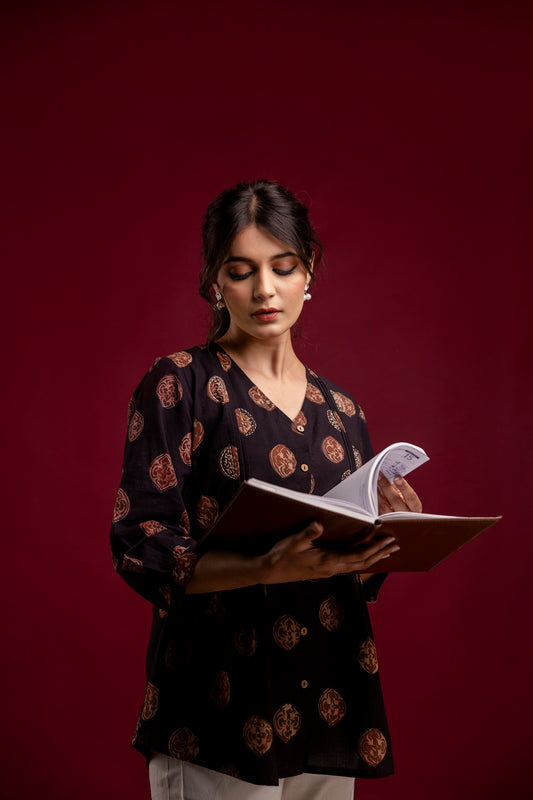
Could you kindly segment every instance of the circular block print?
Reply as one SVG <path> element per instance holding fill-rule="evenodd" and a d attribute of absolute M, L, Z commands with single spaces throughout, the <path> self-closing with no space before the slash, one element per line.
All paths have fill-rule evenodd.
<path fill-rule="evenodd" d="M 286 703 L 274 713 L 273 724 L 274 730 L 281 740 L 286 743 L 295 735 L 298 733 L 301 727 L 301 714 L 296 707 L 289 703 Z"/>
<path fill-rule="evenodd" d="M 243 731 L 243 735 L 246 746 L 258 757 L 262 756 L 269 750 L 272 745 L 273 737 L 273 733 L 271 725 L 265 720 L 258 716 L 251 716 L 244 725 Z"/>
<path fill-rule="evenodd" d="M 254 433 L 257 427 L 256 423 L 252 415 L 244 409 L 239 408 L 235 410 L 235 414 L 238 428 L 241 434 L 248 436 Z"/>
<path fill-rule="evenodd" d="M 159 522 L 154 520 L 150 520 L 145 522 L 140 523 L 139 527 L 143 530 L 146 535 L 150 537 L 159 532 L 166 530 L 165 526 Z"/>
<path fill-rule="evenodd" d="M 231 366 L 231 360 L 227 354 L 219 352 L 217 352 L 217 356 L 221 365 L 223 370 L 227 372 L 228 371 L 230 370 Z"/>
<path fill-rule="evenodd" d="M 307 384 L 305 396 L 307 399 L 316 404 L 322 404 L 325 402 L 325 398 L 318 388 L 317 388 L 312 384 L 308 382 Z"/>
<path fill-rule="evenodd" d="M 346 713 L 346 703 L 340 694 L 334 689 L 328 687 L 322 694 L 319 700 L 318 708 L 320 715 L 329 726 L 333 726 L 342 720 Z"/>
<path fill-rule="evenodd" d="M 356 413 L 356 409 L 354 404 L 352 400 L 348 397 L 340 392 L 332 391 L 331 393 L 339 410 L 345 414 L 350 417 L 354 416 Z"/>
<path fill-rule="evenodd" d="M 220 470 L 224 476 L 233 479 L 238 479 L 240 475 L 240 471 L 237 447 L 228 444 L 221 452 L 219 458 L 219 466 Z"/>
<path fill-rule="evenodd" d="M 192 552 L 184 552 L 176 561 L 176 565 L 173 571 L 173 580 L 179 585 L 184 587 L 190 578 L 196 564 L 197 558 L 196 554 Z"/>
<path fill-rule="evenodd" d="M 344 449 L 340 443 L 332 436 L 327 436 L 322 442 L 321 448 L 325 456 L 333 463 L 340 463 L 344 458 Z"/>
<path fill-rule="evenodd" d="M 192 451 L 196 450 L 201 443 L 204 437 L 204 428 L 201 422 L 194 417 L 193 423 L 192 440 Z"/>
<path fill-rule="evenodd" d="M 331 596 L 322 601 L 319 611 L 319 621 L 327 631 L 331 632 L 337 629 L 342 623 L 344 615 L 343 609 L 335 597 Z"/>
<path fill-rule="evenodd" d="M 279 618 L 274 624 L 273 629 L 273 637 L 277 644 L 282 648 L 287 651 L 291 650 L 299 642 L 300 638 L 301 625 L 292 616 L 285 614 Z"/>
<path fill-rule="evenodd" d="M 266 410 L 271 411 L 275 409 L 275 404 L 256 386 L 254 386 L 249 389 L 248 393 L 253 402 L 260 407 Z"/>
<path fill-rule="evenodd" d="M 377 766 L 385 757 L 387 750 L 387 743 L 385 737 L 382 732 L 375 728 L 372 728 L 365 732 L 359 739 L 357 749 L 359 754 L 364 761 L 372 767 Z"/>
<path fill-rule="evenodd" d="M 296 468 L 297 464 L 296 458 L 291 450 L 286 445 L 278 444 L 270 451 L 269 458 L 273 468 L 282 478 L 286 478 L 293 474 Z"/>
<path fill-rule="evenodd" d="M 125 491 L 121 488 L 119 488 L 117 495 L 113 513 L 113 523 L 117 522 L 124 518 L 128 513 L 130 509 L 130 502 L 128 497 Z"/>
<path fill-rule="evenodd" d="M 188 365 L 192 362 L 192 356 L 188 353 L 184 351 L 179 351 L 169 355 L 168 358 L 174 362 L 178 367 L 182 368 Z"/>
<path fill-rule="evenodd" d="M 220 670 L 216 675 L 209 687 L 209 695 L 218 707 L 223 708 L 228 705 L 230 698 L 231 691 L 229 677 L 227 672 Z"/>
<path fill-rule="evenodd" d="M 233 639 L 235 647 L 239 654 L 246 657 L 251 657 L 255 653 L 258 640 L 256 628 L 247 628 L 241 625 L 236 629 Z"/>
<path fill-rule="evenodd" d="M 200 527 L 206 530 L 210 529 L 216 520 L 219 510 L 217 501 L 213 498 L 203 495 L 199 499 L 197 507 L 197 522 Z"/>
<path fill-rule="evenodd" d="M 168 750 L 171 757 L 177 758 L 186 761 L 193 761 L 199 755 L 199 739 L 188 727 L 182 727 L 173 732 L 168 743 Z"/>
<path fill-rule="evenodd" d="M 144 420 L 143 416 L 139 411 L 135 411 L 131 419 L 128 429 L 128 440 L 132 442 L 137 439 L 141 432 L 144 426 Z"/>
<path fill-rule="evenodd" d="M 162 407 L 167 409 L 175 406 L 181 399 L 183 392 L 182 385 L 175 375 L 169 374 L 160 379 L 156 388 L 156 392 Z"/>
<path fill-rule="evenodd" d="M 374 642 L 372 638 L 368 637 L 359 648 L 358 659 L 361 666 L 367 673 L 374 674 L 378 671 L 378 665 L 377 650 Z"/>
<path fill-rule="evenodd" d="M 342 422 L 338 413 L 328 408 L 327 415 L 328 419 L 330 423 L 336 430 L 341 431 L 345 431 L 345 428 Z"/>
<path fill-rule="evenodd" d="M 229 397 L 224 380 L 218 376 L 212 376 L 209 380 L 207 386 L 207 392 L 210 399 L 217 403 L 224 404 L 229 402 Z"/>
<path fill-rule="evenodd" d="M 154 459 L 150 465 L 149 474 L 152 481 L 160 491 L 164 491 L 177 485 L 177 480 L 169 453 L 163 453 Z"/>

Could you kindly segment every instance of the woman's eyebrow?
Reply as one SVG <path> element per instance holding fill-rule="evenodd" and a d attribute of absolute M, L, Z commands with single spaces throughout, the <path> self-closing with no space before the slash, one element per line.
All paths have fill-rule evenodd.
<path fill-rule="evenodd" d="M 232 255 L 227 258 L 223 263 L 223 265 L 234 262 L 249 263 L 254 263 L 254 259 L 236 255 Z M 269 261 L 274 261 L 282 258 L 290 256 L 297 257 L 296 252 L 288 251 L 283 253 L 277 254 L 271 257 Z"/>

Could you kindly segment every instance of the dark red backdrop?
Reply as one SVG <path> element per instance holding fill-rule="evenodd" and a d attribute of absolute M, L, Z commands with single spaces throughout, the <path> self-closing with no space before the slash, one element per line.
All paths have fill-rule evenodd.
<path fill-rule="evenodd" d="M 126 407 L 132 389 L 154 357 L 199 342 L 206 333 L 206 308 L 196 295 L 201 217 L 209 200 L 226 185 L 260 176 L 283 181 L 308 202 L 327 251 L 322 278 L 307 306 L 299 349 L 307 363 L 349 389 L 366 409 L 377 448 L 402 438 L 423 444 L 433 459 L 415 479 L 428 511 L 503 515 L 505 520 L 432 574 L 391 577 L 373 614 L 398 771 L 387 781 L 359 783 L 360 799 L 529 798 L 531 636 L 529 580 L 530 415 L 530 236 L 527 200 L 531 187 L 531 5 L 513 2 L 401 3 L 282 2 L 258 3 L 25 3 L 21 0 L 8 11 L 1 51 L 7 77 L 5 155 L 4 311 L 3 512 L 2 558 L 6 616 L 2 716 L 2 795 L 7 798 L 147 799 L 144 764 L 128 746 L 142 694 L 149 610 L 113 573 L 106 539 L 119 476 Z"/>

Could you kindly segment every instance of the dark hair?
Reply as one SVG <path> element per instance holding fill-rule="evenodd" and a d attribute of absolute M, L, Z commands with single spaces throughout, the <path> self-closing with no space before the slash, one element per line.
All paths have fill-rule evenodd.
<path fill-rule="evenodd" d="M 230 250 L 232 242 L 236 235 L 251 224 L 259 225 L 281 241 L 291 246 L 311 275 L 310 283 L 314 283 L 314 272 L 322 257 L 322 246 L 310 223 L 306 206 L 287 189 L 279 184 L 265 180 L 260 180 L 252 183 L 243 182 L 234 187 L 223 191 L 210 204 L 205 215 L 202 235 L 204 265 L 200 274 L 200 295 L 206 299 L 213 308 L 213 323 L 207 338 L 208 344 L 220 337 L 227 331 L 230 322 L 229 313 L 225 307 L 219 310 L 213 307 L 212 286 Z"/>

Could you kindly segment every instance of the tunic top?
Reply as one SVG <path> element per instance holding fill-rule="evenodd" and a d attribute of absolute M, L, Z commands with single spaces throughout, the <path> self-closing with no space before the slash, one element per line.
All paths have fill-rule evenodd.
<path fill-rule="evenodd" d="M 308 493 L 323 494 L 373 455 L 365 419 L 359 406 L 342 389 L 307 369 L 307 392 L 300 412 L 293 421 L 277 408 L 217 344 L 178 352 L 157 360 L 138 386 L 130 402 L 123 474 L 114 512 L 111 540 L 115 568 L 125 581 L 153 604 L 153 621 L 146 662 L 147 686 L 133 745 L 148 757 L 153 750 L 258 784 L 277 785 L 279 778 L 310 772 L 362 777 L 382 777 L 393 772 L 391 749 L 380 684 L 376 650 L 367 609 L 368 594 L 383 578 L 363 584 L 356 573 L 320 579 L 199 594 L 185 594 L 186 584 L 210 540 L 198 544 L 243 480 L 253 477 Z"/>

